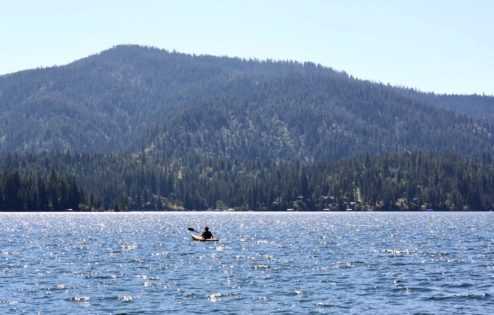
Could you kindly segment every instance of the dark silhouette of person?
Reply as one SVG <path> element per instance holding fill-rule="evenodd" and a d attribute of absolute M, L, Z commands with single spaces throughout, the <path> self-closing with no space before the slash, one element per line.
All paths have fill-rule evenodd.
<path fill-rule="evenodd" d="M 208 227 L 206 227 L 205 226 L 204 231 L 201 235 L 204 239 L 209 239 L 213 238 L 213 236 L 211 232 L 210 232 Z"/>

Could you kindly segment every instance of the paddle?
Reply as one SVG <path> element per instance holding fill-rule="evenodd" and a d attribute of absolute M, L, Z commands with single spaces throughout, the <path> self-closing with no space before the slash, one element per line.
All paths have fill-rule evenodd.
<path fill-rule="evenodd" d="M 188 230 L 188 231 L 193 232 L 199 234 L 201 233 L 199 232 L 194 229 L 189 227 Z"/>

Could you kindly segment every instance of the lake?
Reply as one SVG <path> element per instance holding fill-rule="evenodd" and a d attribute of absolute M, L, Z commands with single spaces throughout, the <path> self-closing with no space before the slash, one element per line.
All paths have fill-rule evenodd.
<path fill-rule="evenodd" d="M 254 212 L 234 213 L 200 212 L 176 213 L 0 213 L 0 314 L 160 314 L 164 313 L 273 314 L 347 313 L 362 314 L 494 314 L 494 217 L 493 213 L 258 213 Z M 200 230 L 207 225 L 221 242 L 192 242 L 188 227 Z"/>

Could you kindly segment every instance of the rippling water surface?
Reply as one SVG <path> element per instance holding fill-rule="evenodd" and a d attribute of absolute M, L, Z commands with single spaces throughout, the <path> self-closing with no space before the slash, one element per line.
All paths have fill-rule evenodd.
<path fill-rule="evenodd" d="M 53 314 L 95 313 L 100 314 L 222 313 L 227 314 L 292 313 L 445 314 L 457 313 L 474 314 L 494 314 L 494 215 L 490 213 L 97 213 L 21 213 L 0 213 L 0 313 Z M 200 228 L 209 225 L 221 242 L 192 242 L 187 227 Z"/>

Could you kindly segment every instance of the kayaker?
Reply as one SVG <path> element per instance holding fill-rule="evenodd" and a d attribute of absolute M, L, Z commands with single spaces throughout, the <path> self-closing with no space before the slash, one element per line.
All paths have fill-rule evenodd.
<path fill-rule="evenodd" d="M 204 239 L 209 239 L 213 238 L 213 236 L 211 232 L 210 232 L 208 227 L 206 227 L 205 226 L 204 231 L 201 235 Z"/>

